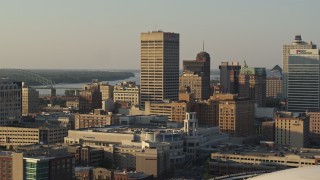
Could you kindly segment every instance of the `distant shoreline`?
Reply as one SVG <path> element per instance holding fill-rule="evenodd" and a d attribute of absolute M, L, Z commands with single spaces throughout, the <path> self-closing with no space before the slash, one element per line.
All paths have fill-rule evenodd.
<path fill-rule="evenodd" d="M 33 71 L 40 75 L 45 77 L 53 81 L 57 84 L 61 84 L 72 83 L 72 84 L 90 82 L 94 79 L 98 79 L 100 81 L 112 81 L 126 79 L 130 78 L 135 76 L 133 72 L 116 72 L 106 71 L 88 70 L 84 71 L 84 70 L 80 71 L 74 70 L 68 70 L 70 71 L 64 70 L 50 70 L 42 71 L 44 70 L 40 70 L 36 71 Z"/>

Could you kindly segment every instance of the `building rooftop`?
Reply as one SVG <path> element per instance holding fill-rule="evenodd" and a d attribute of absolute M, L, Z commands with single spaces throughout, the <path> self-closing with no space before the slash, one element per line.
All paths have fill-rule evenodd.
<path fill-rule="evenodd" d="M 298 180 L 314 180 L 319 179 L 320 175 L 320 166 L 308 166 L 304 167 L 296 168 L 284 170 L 271 173 L 264 174 L 253 178 L 250 180 L 268 180 L 272 179 L 277 180 L 283 179 Z"/>
<path fill-rule="evenodd" d="M 92 167 L 88 167 L 79 166 L 75 167 L 75 169 L 76 173 L 78 171 L 88 171 L 94 168 Z"/>
<path fill-rule="evenodd" d="M 303 149 L 303 148 L 298 151 L 297 149 L 291 149 L 284 147 L 271 148 L 257 147 L 245 147 L 241 146 L 234 149 L 222 151 L 216 154 L 233 155 L 247 156 L 268 157 L 298 157 L 307 159 L 311 159 L 318 158 L 320 155 L 320 150 L 312 149 Z"/>

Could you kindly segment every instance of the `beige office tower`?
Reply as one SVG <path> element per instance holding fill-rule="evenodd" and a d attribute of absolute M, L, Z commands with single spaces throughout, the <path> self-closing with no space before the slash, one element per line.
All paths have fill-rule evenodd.
<path fill-rule="evenodd" d="M 141 33 L 141 65 L 140 86 L 140 107 L 143 109 L 146 101 L 155 102 L 160 102 L 166 99 L 177 101 L 178 100 L 179 86 L 179 34 L 159 31 L 152 31 L 154 32 Z"/>
<path fill-rule="evenodd" d="M 306 42 L 302 41 L 301 35 L 296 35 L 294 40 L 291 44 L 283 45 L 283 69 L 282 74 L 283 72 L 283 79 L 282 77 L 283 83 L 283 89 L 282 96 L 285 98 L 287 98 L 287 90 L 288 86 L 287 82 L 288 68 L 288 62 L 290 51 L 290 49 L 317 49 L 317 45 L 316 45 L 311 42 Z"/>
<path fill-rule="evenodd" d="M 29 87 L 23 83 L 22 86 L 22 115 L 26 115 L 34 113 L 38 113 L 39 109 L 39 93 L 36 89 Z"/>

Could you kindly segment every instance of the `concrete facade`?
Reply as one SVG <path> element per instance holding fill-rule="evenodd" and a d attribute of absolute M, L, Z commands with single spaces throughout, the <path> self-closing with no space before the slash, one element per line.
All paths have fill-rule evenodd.
<path fill-rule="evenodd" d="M 221 132 L 229 134 L 233 136 L 249 136 L 254 134 L 254 123 L 255 119 L 254 112 L 255 112 L 254 107 L 254 101 L 247 98 L 240 98 L 236 95 L 230 94 L 214 94 L 212 98 L 219 101 L 219 127 Z"/>
<path fill-rule="evenodd" d="M 55 126 L 40 126 L 42 125 L 35 127 L 26 127 L 28 126 L 20 127 L 14 127 L 4 126 L 0 127 L 0 145 L 5 146 L 17 146 L 21 145 L 40 144 L 47 144 L 62 143 L 64 139 L 65 136 L 67 136 L 67 128 L 63 127 Z"/>
<path fill-rule="evenodd" d="M 125 102 L 129 102 L 131 105 L 131 106 L 140 104 L 140 90 L 138 85 L 137 85 L 133 82 L 124 82 L 116 85 L 115 84 L 113 92 L 114 94 L 114 102 L 119 101 Z"/>
<path fill-rule="evenodd" d="M 179 83 L 179 49 L 180 45 L 179 40 L 179 34 L 159 31 L 152 31 L 154 32 L 141 33 L 141 55 L 140 96 L 140 100 L 141 106 L 143 109 L 146 101 L 156 102 L 160 102 L 166 99 L 169 99 L 174 101 L 178 101 Z"/>
<path fill-rule="evenodd" d="M 36 113 L 40 112 L 39 111 L 39 92 L 37 91 L 33 88 L 27 86 L 23 84 L 22 85 L 22 115 L 26 115 Z"/>
<path fill-rule="evenodd" d="M 301 114 L 295 114 L 291 112 L 280 112 L 275 115 L 275 143 L 279 145 L 290 146 L 290 147 L 299 148 L 307 147 L 309 144 L 309 117 L 305 115 Z"/>

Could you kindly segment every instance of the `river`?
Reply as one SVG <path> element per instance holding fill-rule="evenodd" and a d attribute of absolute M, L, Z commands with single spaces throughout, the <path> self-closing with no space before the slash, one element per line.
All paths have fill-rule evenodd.
<path fill-rule="evenodd" d="M 55 84 L 55 88 L 57 88 L 57 92 L 56 90 L 57 95 L 64 95 L 65 91 L 65 90 L 75 88 L 82 88 L 85 84 L 89 84 L 87 83 L 72 83 L 66 84 L 62 83 L 64 84 Z M 101 81 L 103 82 L 107 82 L 111 85 L 114 85 L 121 82 L 126 81 L 132 81 L 137 83 L 135 84 L 140 84 L 140 71 L 130 71 L 130 72 L 134 73 L 134 77 L 127 78 L 127 79 L 111 81 Z M 50 89 L 37 89 L 37 87 L 34 87 L 39 91 L 40 95 L 46 95 L 50 94 Z M 211 79 L 216 79 L 220 77 L 217 75 L 211 74 Z"/>

